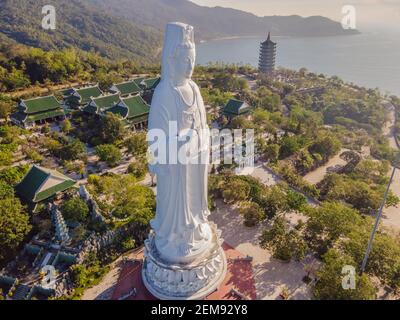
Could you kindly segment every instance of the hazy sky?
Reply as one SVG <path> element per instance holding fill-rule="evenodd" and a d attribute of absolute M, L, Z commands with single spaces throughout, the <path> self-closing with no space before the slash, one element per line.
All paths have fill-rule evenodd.
<path fill-rule="evenodd" d="M 286 15 L 297 14 L 302 16 L 321 15 L 331 18 L 337 21 L 341 21 L 342 16 L 341 10 L 344 5 L 352 5 L 356 8 L 358 28 L 369 29 L 373 27 L 383 27 L 387 29 L 395 29 L 400 30 L 400 0 L 329 0 L 190 0 L 198 4 L 209 6 L 219 6 L 236 8 L 241 10 L 248 11 L 261 16 L 268 15 Z"/>

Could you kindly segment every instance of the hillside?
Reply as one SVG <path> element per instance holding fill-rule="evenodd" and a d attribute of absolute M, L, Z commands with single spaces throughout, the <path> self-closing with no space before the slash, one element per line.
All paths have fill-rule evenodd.
<path fill-rule="evenodd" d="M 356 31 L 344 31 L 338 23 L 323 17 L 315 17 L 303 18 L 299 16 L 288 16 L 258 17 L 252 14 L 238 10 L 218 7 L 212 8 L 197 5 L 187 0 L 28 0 L 21 1 L 7 0 L 0 0 L 0 39 L 2 44 L 13 43 L 19 43 L 34 47 L 39 47 L 46 50 L 72 47 L 87 51 L 94 51 L 105 57 L 112 58 L 128 58 L 136 62 L 153 63 L 158 61 L 162 38 L 162 33 L 166 23 L 170 21 L 180 21 L 189 23 L 195 26 L 197 40 L 233 36 L 250 36 L 265 35 L 267 31 L 271 31 L 274 35 L 287 36 L 325 36 L 347 34 L 351 34 Z M 56 30 L 44 30 L 41 26 L 42 15 L 41 11 L 42 5 L 52 5 L 56 8 L 57 24 Z"/>
<path fill-rule="evenodd" d="M 161 32 L 124 19 L 111 16 L 84 0 L 26 0 L 22 1 L 0 0 L 0 28 L 1 40 L 5 36 L 19 43 L 48 50 L 70 47 L 76 47 L 86 51 L 94 51 L 109 58 L 124 57 L 151 63 L 157 55 L 161 40 Z M 56 8 L 56 30 L 44 30 L 41 26 L 42 15 L 41 11 L 42 5 L 51 4 Z"/>
<path fill-rule="evenodd" d="M 306 18 L 298 16 L 282 16 L 260 17 L 250 13 L 234 9 L 218 7 L 211 8 L 198 5 L 186 0 L 88 0 L 103 8 L 111 14 L 129 19 L 144 25 L 152 26 L 158 29 L 163 29 L 166 23 L 170 21 L 181 21 L 191 24 L 196 27 L 197 40 L 231 36 L 250 36 L 265 35 L 267 31 L 271 31 L 274 35 L 285 36 L 326 36 L 358 33 L 355 31 L 343 30 L 339 23 L 323 17 L 317 16 Z"/>

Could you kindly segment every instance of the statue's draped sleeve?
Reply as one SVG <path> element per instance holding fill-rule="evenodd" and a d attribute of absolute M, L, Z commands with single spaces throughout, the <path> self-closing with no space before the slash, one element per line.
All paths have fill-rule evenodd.
<path fill-rule="evenodd" d="M 166 106 L 161 100 L 159 90 L 156 90 L 153 97 L 152 104 L 149 117 L 149 129 L 155 129 L 160 131 L 158 132 L 163 132 L 163 135 L 157 136 L 158 141 L 154 144 L 150 143 L 150 151 L 153 152 L 154 148 L 152 147 L 158 146 L 157 152 L 165 153 L 165 159 L 168 161 L 168 150 L 169 128 L 170 115 Z M 149 163 L 149 169 L 150 173 L 158 175 L 164 175 L 168 173 L 168 163 L 169 162 L 164 163 L 153 162 L 155 163 Z"/>

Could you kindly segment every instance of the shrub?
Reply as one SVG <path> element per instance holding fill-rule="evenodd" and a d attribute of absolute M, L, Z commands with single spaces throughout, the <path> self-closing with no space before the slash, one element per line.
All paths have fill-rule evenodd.
<path fill-rule="evenodd" d="M 251 202 L 242 202 L 239 209 L 240 214 L 244 217 L 244 225 L 247 227 L 253 227 L 260 223 L 265 217 L 265 215 L 262 209 L 257 203 Z"/>
<path fill-rule="evenodd" d="M 272 250 L 275 258 L 285 261 L 289 261 L 293 259 L 300 261 L 304 258 L 307 251 L 308 247 L 305 241 L 301 235 L 299 230 L 295 229 L 290 231 L 285 220 L 281 217 L 275 218 L 275 220 L 271 229 L 264 231 L 260 238 L 260 244 L 263 248 Z"/>
<path fill-rule="evenodd" d="M 121 159 L 122 156 L 120 151 L 115 145 L 109 144 L 104 144 L 96 147 L 96 153 L 99 157 L 101 161 L 105 161 L 108 165 L 112 167 L 116 165 Z"/>
<path fill-rule="evenodd" d="M 147 173 L 148 171 L 148 169 L 146 161 L 143 158 L 142 160 L 138 160 L 131 163 L 128 167 L 127 171 L 134 176 L 139 180 L 143 179 Z"/>
<path fill-rule="evenodd" d="M 60 209 L 63 215 L 66 220 L 72 220 L 76 221 L 81 222 L 85 221 L 89 213 L 89 209 L 85 201 L 78 197 L 74 197 L 66 201 L 61 205 Z"/>

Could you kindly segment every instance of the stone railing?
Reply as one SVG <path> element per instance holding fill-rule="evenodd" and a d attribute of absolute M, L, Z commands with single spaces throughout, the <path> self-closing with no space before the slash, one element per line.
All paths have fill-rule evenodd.
<path fill-rule="evenodd" d="M 85 240 L 77 257 L 77 264 L 81 264 L 84 260 L 88 254 L 92 252 L 96 254 L 101 250 L 111 245 L 113 242 L 116 236 L 120 234 L 121 231 L 114 231 L 110 230 L 105 233 L 100 235 L 93 234 L 93 233 Z"/>
<path fill-rule="evenodd" d="M 100 208 L 99 208 L 97 203 L 89 193 L 84 185 L 81 185 L 79 189 L 79 194 L 82 199 L 85 200 L 89 207 L 92 219 L 96 221 L 105 222 L 106 222 L 106 220 L 102 214 Z"/>

